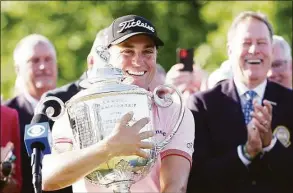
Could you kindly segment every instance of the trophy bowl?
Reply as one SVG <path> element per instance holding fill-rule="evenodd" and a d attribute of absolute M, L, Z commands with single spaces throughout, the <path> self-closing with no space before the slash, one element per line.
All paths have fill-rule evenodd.
<path fill-rule="evenodd" d="M 36 109 L 48 101 L 55 101 L 59 103 L 61 108 L 60 112 L 58 116 L 53 116 L 55 110 L 51 107 L 46 108 L 45 112 L 50 119 L 56 120 L 66 112 L 68 115 L 74 139 L 74 147 L 81 149 L 85 148 L 101 141 L 111 133 L 123 115 L 131 111 L 133 112 L 133 117 L 129 124 L 131 125 L 141 118 L 147 117 L 151 120 L 140 132 L 154 130 L 152 122 L 152 109 L 155 104 L 158 107 L 165 108 L 169 107 L 173 102 L 171 94 L 167 94 L 162 97 L 156 94 L 158 90 L 167 87 L 175 90 L 180 99 L 180 112 L 175 125 L 173 129 L 163 141 L 157 142 L 153 137 L 143 140 L 155 143 L 155 146 L 151 149 L 144 150 L 149 154 L 148 158 L 143 158 L 135 155 L 115 157 L 97 166 L 94 171 L 86 175 L 85 179 L 92 183 L 110 188 L 115 192 L 130 192 L 131 185 L 140 180 L 148 174 L 155 162 L 159 153 L 170 141 L 177 131 L 183 118 L 184 108 L 180 92 L 171 85 L 163 85 L 156 88 L 153 93 L 137 86 L 128 84 L 123 82 L 124 78 L 122 70 L 109 65 L 107 57 L 109 55 L 106 49 L 97 49 L 97 53 L 101 60 L 88 74 L 88 78 L 82 81 L 80 85 L 85 89 L 80 91 L 64 104 L 59 98 L 51 96 L 45 98 L 40 101 Z"/>

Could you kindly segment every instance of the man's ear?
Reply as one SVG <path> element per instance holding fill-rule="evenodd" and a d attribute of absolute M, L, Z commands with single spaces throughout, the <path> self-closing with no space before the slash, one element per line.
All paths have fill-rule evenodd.
<path fill-rule="evenodd" d="M 92 67 L 94 63 L 94 58 L 90 53 L 87 58 L 87 63 L 88 69 L 92 68 Z"/>

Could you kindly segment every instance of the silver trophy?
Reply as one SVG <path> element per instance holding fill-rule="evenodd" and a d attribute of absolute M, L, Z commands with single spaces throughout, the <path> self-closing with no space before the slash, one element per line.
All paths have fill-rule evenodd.
<path fill-rule="evenodd" d="M 106 47 L 98 46 L 96 52 L 98 61 L 93 66 L 87 73 L 87 78 L 79 84 L 85 89 L 75 95 L 68 101 L 64 104 L 59 98 L 51 96 L 45 98 L 39 102 L 36 111 L 40 111 L 46 102 L 50 101 L 57 102 L 61 108 L 56 115 L 57 110 L 50 106 L 45 111 L 48 117 L 55 121 L 67 111 L 74 137 L 75 147 L 82 149 L 97 143 L 102 140 L 110 134 L 121 117 L 128 112 L 133 111 L 133 120 L 130 121 L 130 125 L 142 118 L 152 116 L 152 106 L 156 105 L 161 108 L 168 108 L 173 102 L 171 95 L 167 94 L 162 97 L 157 95 L 157 91 L 163 88 L 174 89 L 178 95 L 180 100 L 180 111 L 175 125 L 173 129 L 164 140 L 159 142 L 153 137 L 145 140 L 153 142 L 156 144 L 153 149 L 145 150 L 150 156 L 146 159 L 135 155 L 131 156 L 123 156 L 115 157 L 104 163 L 98 165 L 96 170 L 84 177 L 92 183 L 110 188 L 115 192 L 130 192 L 131 185 L 145 177 L 149 172 L 156 160 L 158 154 L 170 141 L 177 131 L 183 118 L 184 110 L 181 94 L 177 89 L 170 85 L 163 85 L 156 88 L 153 93 L 135 85 L 128 84 L 121 69 L 113 67 L 109 62 L 110 55 Z M 151 122 L 140 131 L 154 130 Z"/>

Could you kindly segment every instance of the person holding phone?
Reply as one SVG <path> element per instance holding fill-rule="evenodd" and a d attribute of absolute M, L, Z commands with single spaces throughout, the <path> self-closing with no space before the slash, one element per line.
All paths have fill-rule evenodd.
<path fill-rule="evenodd" d="M 204 84 L 208 74 L 198 65 L 197 66 L 194 62 L 194 48 L 187 49 L 179 48 L 177 50 L 177 63 L 171 67 L 171 69 L 167 72 L 166 79 L 166 84 L 170 84 L 175 86 L 182 92 L 184 101 L 186 101 L 191 94 L 199 91 L 203 89 Z"/>
<path fill-rule="evenodd" d="M 1 146 L 0 181 L 0 193 L 19 193 L 22 185 L 21 168 L 20 143 L 20 133 L 18 121 L 18 115 L 17 111 L 11 108 L 1 105 Z"/>

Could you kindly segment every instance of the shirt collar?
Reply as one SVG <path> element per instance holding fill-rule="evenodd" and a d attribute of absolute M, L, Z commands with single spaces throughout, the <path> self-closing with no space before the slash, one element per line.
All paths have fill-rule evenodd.
<path fill-rule="evenodd" d="M 38 101 L 38 100 L 31 96 L 26 90 L 25 88 L 23 92 L 25 98 L 26 98 L 33 108 L 34 110 L 37 105 Z"/>
<path fill-rule="evenodd" d="M 240 96 L 244 95 L 246 92 L 250 90 L 251 89 L 249 89 L 239 80 L 234 77 L 234 82 L 236 86 L 237 91 L 239 95 Z M 252 90 L 256 92 L 258 97 L 263 98 L 264 96 L 264 94 L 267 83 L 267 79 L 266 78 L 263 82 L 253 89 Z"/>

